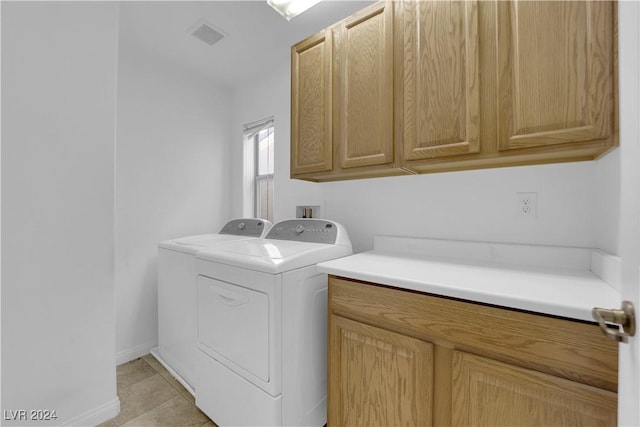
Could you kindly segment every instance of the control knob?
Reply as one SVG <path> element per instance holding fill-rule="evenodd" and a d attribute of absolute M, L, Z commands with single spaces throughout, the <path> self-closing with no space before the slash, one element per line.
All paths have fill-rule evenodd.
<path fill-rule="evenodd" d="M 237 226 L 238 230 L 243 230 L 245 228 L 246 224 L 243 222 L 239 223 Z"/>
<path fill-rule="evenodd" d="M 298 224 L 295 229 L 296 236 L 297 235 L 299 235 L 305 231 L 305 229 L 303 225 L 302 224 Z"/>

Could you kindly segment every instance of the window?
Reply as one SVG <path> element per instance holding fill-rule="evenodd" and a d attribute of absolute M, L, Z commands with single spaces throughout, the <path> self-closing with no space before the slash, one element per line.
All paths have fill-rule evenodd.
<path fill-rule="evenodd" d="M 255 137 L 255 150 L 256 154 L 255 169 L 255 198 L 256 216 L 273 222 L 274 165 L 274 127 L 271 126 L 257 133 Z"/>
<path fill-rule="evenodd" d="M 243 215 L 259 217 L 273 222 L 274 208 L 274 127 L 273 117 L 263 120 L 244 125 L 244 176 Z"/>

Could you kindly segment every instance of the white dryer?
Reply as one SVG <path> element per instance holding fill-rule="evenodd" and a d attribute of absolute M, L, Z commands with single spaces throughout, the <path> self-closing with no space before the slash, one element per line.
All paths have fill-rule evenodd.
<path fill-rule="evenodd" d="M 223 246 L 235 242 L 264 237 L 271 226 L 271 222 L 260 219 L 235 219 L 226 223 L 218 233 L 193 236 L 165 241 L 159 244 L 158 255 L 158 346 L 152 350 L 152 354 L 193 394 L 194 393 L 196 348 L 196 291 L 195 254 L 203 249 Z"/>
<path fill-rule="evenodd" d="M 196 405 L 219 426 L 282 426 L 325 425 L 326 418 L 327 274 L 317 272 L 316 263 L 352 254 L 352 246 L 345 229 L 339 223 L 318 219 L 296 219 L 277 222 L 264 239 L 238 242 L 224 247 L 204 250 L 196 255 L 198 315 L 198 324 Z"/>

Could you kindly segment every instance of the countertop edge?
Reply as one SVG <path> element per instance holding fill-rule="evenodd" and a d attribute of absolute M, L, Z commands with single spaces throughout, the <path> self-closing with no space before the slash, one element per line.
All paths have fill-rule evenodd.
<path fill-rule="evenodd" d="M 591 315 L 592 305 L 576 303 L 570 295 L 563 295 L 559 291 L 556 299 L 542 292 L 532 298 L 525 298 L 517 295 L 517 288 L 512 292 L 502 293 L 489 289 L 477 289 L 456 284 L 439 283 L 430 279 L 427 272 L 421 280 L 417 280 L 409 274 L 402 274 L 402 266 L 393 274 L 382 272 L 382 268 L 375 268 L 376 262 L 367 264 L 374 254 L 379 265 L 379 257 L 389 256 L 389 262 L 407 262 L 415 264 L 423 262 L 427 265 L 434 260 L 409 258 L 405 260 L 402 254 L 383 254 L 375 251 L 371 251 L 317 264 L 317 270 L 321 272 L 351 279 L 458 299 L 548 315 L 590 322 L 595 322 Z M 576 275 L 583 273 L 589 280 L 584 283 L 586 288 L 593 296 L 592 301 L 596 306 L 620 305 L 620 295 L 612 286 L 589 271 L 576 271 Z M 555 279 L 561 280 L 562 276 L 544 272 L 549 282 L 545 284 L 548 288 L 553 288 Z M 466 266 L 463 262 L 450 261 L 450 269 Z M 526 271 L 519 274 L 527 275 Z"/>

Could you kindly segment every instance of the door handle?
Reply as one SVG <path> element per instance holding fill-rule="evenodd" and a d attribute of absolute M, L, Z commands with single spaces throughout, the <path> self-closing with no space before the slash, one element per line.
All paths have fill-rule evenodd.
<path fill-rule="evenodd" d="M 635 322 L 635 312 L 633 304 L 629 301 L 622 301 L 622 309 L 606 309 L 596 307 L 592 309 L 592 315 L 599 325 L 607 337 L 616 341 L 627 343 L 630 336 L 634 336 L 636 327 Z M 614 328 L 612 325 L 618 325 Z"/>
<path fill-rule="evenodd" d="M 218 287 L 213 286 L 209 288 L 212 293 L 216 294 L 225 305 L 232 306 L 236 306 L 244 304 L 249 301 L 249 297 L 243 294 L 238 293 Z"/>

